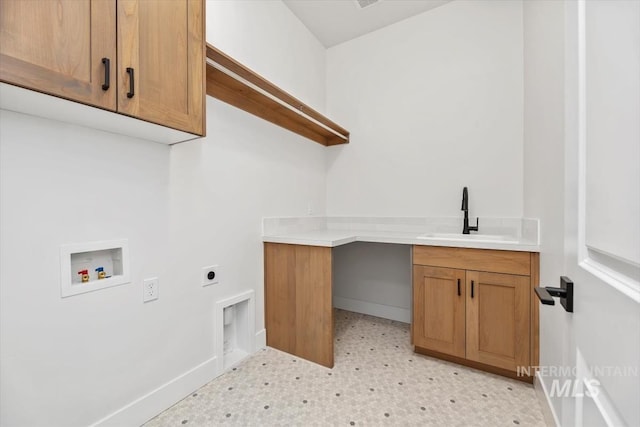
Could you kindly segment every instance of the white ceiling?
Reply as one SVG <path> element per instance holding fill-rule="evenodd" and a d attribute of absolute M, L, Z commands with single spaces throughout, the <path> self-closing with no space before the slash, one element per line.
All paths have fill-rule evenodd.
<path fill-rule="evenodd" d="M 327 48 L 341 43 L 442 5 L 452 0 L 382 0 L 375 4 L 361 9 L 356 0 L 283 0 L 288 7 L 319 40 Z"/>

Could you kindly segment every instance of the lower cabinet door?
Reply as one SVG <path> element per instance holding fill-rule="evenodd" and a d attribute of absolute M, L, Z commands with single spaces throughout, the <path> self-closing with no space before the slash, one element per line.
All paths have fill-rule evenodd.
<path fill-rule="evenodd" d="M 413 331 L 414 345 L 427 349 L 460 357 L 465 357 L 465 270 L 414 265 L 413 280 Z"/>
<path fill-rule="evenodd" d="M 518 366 L 529 366 L 529 342 L 530 280 L 528 276 L 522 276 L 472 271 L 466 271 L 467 292 L 466 315 L 467 322 L 466 337 L 466 358 L 472 360 L 516 372 Z"/>

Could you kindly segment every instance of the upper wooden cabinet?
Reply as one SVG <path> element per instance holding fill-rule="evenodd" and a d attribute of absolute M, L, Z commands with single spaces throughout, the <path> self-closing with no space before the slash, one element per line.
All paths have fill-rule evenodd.
<path fill-rule="evenodd" d="M 160 1 L 138 0 L 70 0 L 43 1 L 3 0 L 0 3 L 0 80 L 27 88 L 125 114 L 165 126 L 200 135 L 204 134 L 205 69 L 204 14 L 204 0 L 182 0 Z"/>
<path fill-rule="evenodd" d="M 109 75 L 114 76 L 116 52 L 116 3 L 112 0 L 69 0 L 45 1 L 1 0 L 0 5 L 0 80 L 42 92 L 111 110 L 116 110 L 116 87 L 114 79 L 108 89 L 103 89 L 107 63 Z M 103 63 L 102 58 L 108 59 Z"/>
<path fill-rule="evenodd" d="M 117 39 L 118 61 L 118 111 L 146 120 L 197 134 L 204 134 L 205 70 L 204 14 L 203 0 L 177 0 L 165 1 L 133 0 L 118 0 L 118 26 Z"/>

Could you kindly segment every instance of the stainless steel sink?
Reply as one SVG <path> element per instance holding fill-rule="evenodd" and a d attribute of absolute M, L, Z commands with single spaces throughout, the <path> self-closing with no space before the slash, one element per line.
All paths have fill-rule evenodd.
<path fill-rule="evenodd" d="M 518 243 L 518 240 L 512 236 L 500 235 L 478 234 L 473 234 L 443 233 L 427 233 L 416 237 L 419 239 L 440 240 L 472 241 L 475 242 L 502 243 L 509 244 L 514 244 Z"/>

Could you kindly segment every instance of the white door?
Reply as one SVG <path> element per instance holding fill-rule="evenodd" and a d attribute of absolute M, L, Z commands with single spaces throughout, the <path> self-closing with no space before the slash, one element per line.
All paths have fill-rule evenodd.
<path fill-rule="evenodd" d="M 574 313 L 566 317 L 565 324 L 567 341 L 564 345 L 565 360 L 573 368 L 576 392 L 562 402 L 562 425 L 581 425 L 640 426 L 640 379 L 638 371 L 640 363 L 640 0 L 580 0 L 566 2 L 565 79 L 566 86 L 565 181 L 565 272 L 575 283 Z"/>

